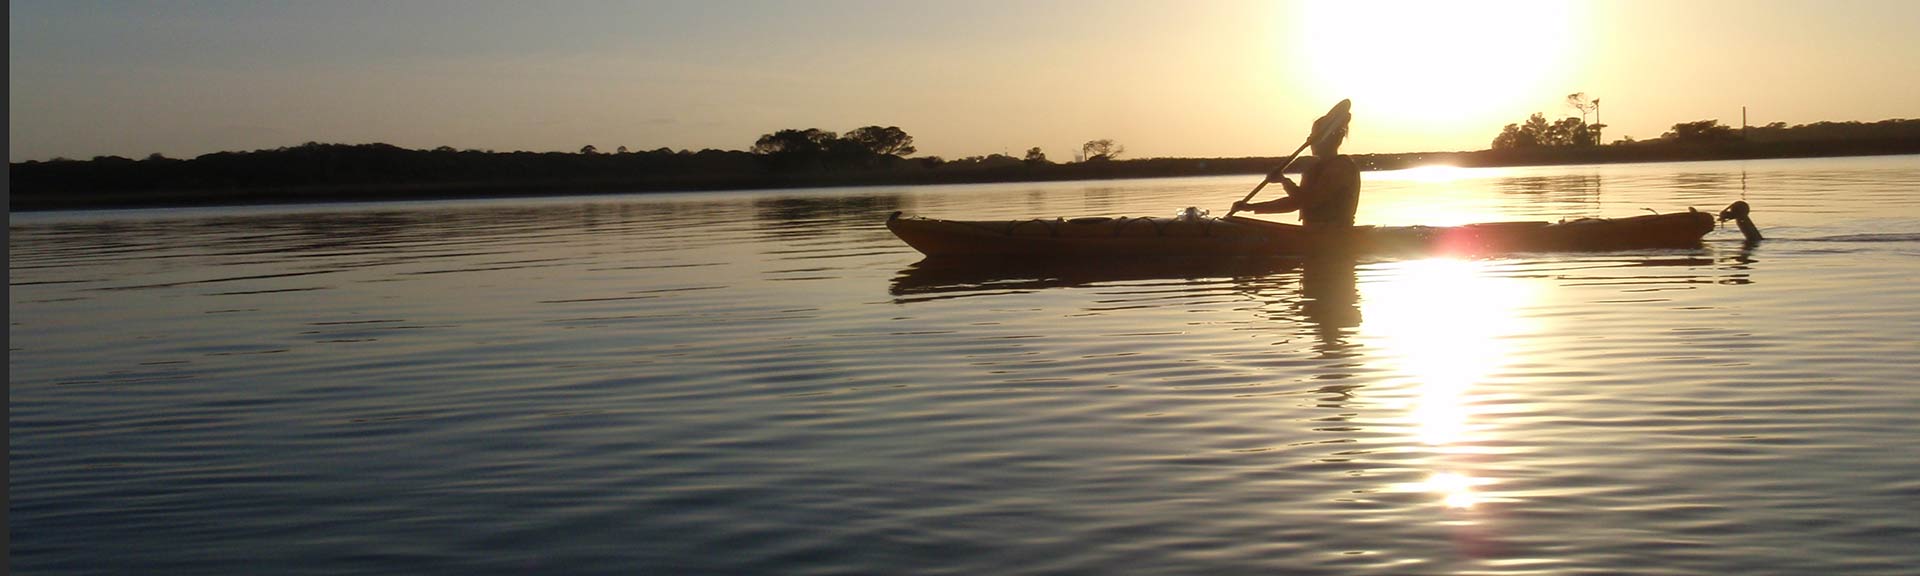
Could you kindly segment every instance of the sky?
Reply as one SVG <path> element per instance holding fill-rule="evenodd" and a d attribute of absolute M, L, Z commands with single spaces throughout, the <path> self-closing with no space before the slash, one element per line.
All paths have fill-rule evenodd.
<path fill-rule="evenodd" d="M 1304 141 L 1313 119 L 1343 97 L 1354 100 L 1349 153 L 1483 150 L 1502 127 L 1540 111 L 1550 118 L 1581 115 L 1564 102 L 1571 92 L 1599 100 L 1605 140 L 1656 138 L 1674 123 L 1713 118 L 1738 127 L 1744 105 L 1751 124 L 1920 118 L 1920 1 L 1867 0 L 1169 1 L 786 1 L 636 2 L 440 0 L 291 2 L 16 0 L 9 3 L 9 160 L 164 155 L 175 158 L 321 142 L 493 150 L 746 149 L 761 135 L 790 127 L 843 132 L 867 125 L 898 126 L 914 137 L 920 156 L 1020 155 L 1037 146 L 1054 160 L 1069 160 L 1086 140 L 1115 139 L 1134 158 L 1284 156 Z"/>

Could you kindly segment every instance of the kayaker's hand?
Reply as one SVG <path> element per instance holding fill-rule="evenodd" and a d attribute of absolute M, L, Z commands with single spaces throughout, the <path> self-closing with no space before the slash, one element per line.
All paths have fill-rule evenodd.
<path fill-rule="evenodd" d="M 1281 175 L 1276 182 L 1280 183 L 1287 195 L 1292 196 L 1298 193 L 1300 188 L 1294 181 L 1287 177 Z"/>
<path fill-rule="evenodd" d="M 1284 181 L 1289 181 L 1288 177 L 1284 175 L 1284 167 L 1267 174 L 1266 182 L 1271 183 L 1278 183 Z"/>
<path fill-rule="evenodd" d="M 1231 210 L 1233 212 L 1255 212 L 1249 203 L 1243 200 L 1241 201 L 1237 201 L 1232 205 Z"/>

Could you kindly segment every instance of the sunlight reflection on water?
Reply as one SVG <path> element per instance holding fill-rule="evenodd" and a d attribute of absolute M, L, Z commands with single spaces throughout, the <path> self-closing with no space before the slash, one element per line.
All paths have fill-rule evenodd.
<path fill-rule="evenodd" d="M 1498 479 L 1470 477 L 1466 462 L 1455 461 L 1472 450 L 1463 449 L 1477 442 L 1498 440 L 1487 436 L 1493 427 L 1476 422 L 1475 386 L 1513 361 L 1510 339 L 1524 337 L 1538 328 L 1538 322 L 1517 313 L 1532 303 L 1536 286 L 1528 281 L 1497 276 L 1493 262 L 1434 258 L 1379 265 L 1365 290 L 1363 336 L 1380 351 L 1380 356 L 1413 389 L 1406 409 L 1414 438 L 1434 452 L 1427 462 L 1431 475 L 1414 489 L 1432 492 L 1445 507 L 1470 508 L 1480 501 L 1473 488 Z"/>

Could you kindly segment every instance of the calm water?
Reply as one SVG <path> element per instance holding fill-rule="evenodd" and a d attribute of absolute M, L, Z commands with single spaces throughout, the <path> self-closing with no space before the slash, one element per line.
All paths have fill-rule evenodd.
<path fill-rule="evenodd" d="M 1612 216 L 1750 201 L 1769 241 L 1744 249 L 1732 227 L 1711 233 L 1702 250 L 1322 263 L 931 266 L 882 227 L 890 211 L 973 219 L 1066 215 L 1167 215 L 1192 203 L 1221 212 L 1255 177 L 428 203 L 9 215 L 9 565 L 23 573 L 930 573 L 973 574 L 1914 573 L 1920 552 L 1920 156 L 1877 158 L 1368 173 L 1360 220 L 1381 225 Z"/>

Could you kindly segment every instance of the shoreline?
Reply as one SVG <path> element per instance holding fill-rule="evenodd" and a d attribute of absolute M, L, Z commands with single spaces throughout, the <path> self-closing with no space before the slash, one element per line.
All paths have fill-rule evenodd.
<path fill-rule="evenodd" d="M 102 192 L 9 194 L 9 212 L 170 208 L 551 197 L 629 194 L 663 194 L 746 190 L 799 190 L 823 188 L 1119 180 L 1204 176 L 1251 175 L 1267 172 L 1283 158 L 1160 158 L 1060 164 L 996 166 L 944 171 L 874 171 L 791 174 L 736 174 L 559 180 L 435 182 L 168 190 L 133 190 Z M 1862 141 L 1793 146 L 1736 144 L 1710 147 L 1618 146 L 1571 150 L 1539 149 L 1351 155 L 1364 171 L 1386 171 L 1434 164 L 1471 168 L 1590 165 L 1768 159 L 1888 156 L 1920 154 L 1920 142 Z"/>

